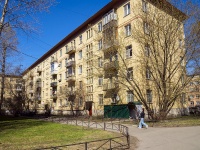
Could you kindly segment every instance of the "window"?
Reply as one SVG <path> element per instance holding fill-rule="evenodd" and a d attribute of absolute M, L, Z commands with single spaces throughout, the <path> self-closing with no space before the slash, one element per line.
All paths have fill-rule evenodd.
<path fill-rule="evenodd" d="M 99 105 L 103 105 L 103 94 L 99 94 L 98 96 L 99 100 Z"/>
<path fill-rule="evenodd" d="M 147 102 L 151 103 L 152 101 L 152 91 L 149 89 L 146 90 L 147 98 Z"/>
<path fill-rule="evenodd" d="M 200 101 L 196 101 L 196 105 L 200 105 Z"/>
<path fill-rule="evenodd" d="M 145 56 L 149 57 L 151 53 L 150 45 L 149 44 L 145 44 Z"/>
<path fill-rule="evenodd" d="M 60 51 L 60 58 L 62 55 L 62 48 Z"/>
<path fill-rule="evenodd" d="M 126 58 L 128 58 L 132 57 L 132 45 L 130 45 L 126 47 Z"/>
<path fill-rule="evenodd" d="M 125 35 L 126 37 L 131 35 L 131 24 L 129 24 L 125 26 Z"/>
<path fill-rule="evenodd" d="M 148 5 L 146 1 L 144 0 L 142 0 L 142 8 L 143 12 L 147 13 L 148 9 Z"/>
<path fill-rule="evenodd" d="M 81 96 L 79 99 L 79 106 L 82 106 L 83 104 L 83 98 Z"/>
<path fill-rule="evenodd" d="M 79 81 L 79 89 L 82 89 L 83 85 L 82 86 L 82 81 Z"/>
<path fill-rule="evenodd" d="M 82 59 L 82 50 L 80 50 L 79 53 L 79 59 Z"/>
<path fill-rule="evenodd" d="M 60 82 L 62 79 L 62 74 L 58 75 L 60 76 Z"/>
<path fill-rule="evenodd" d="M 82 44 L 82 35 L 79 36 L 80 44 Z"/>
<path fill-rule="evenodd" d="M 126 16 L 130 14 L 130 3 L 129 3 L 125 5 L 124 8 L 124 16 Z"/>
<path fill-rule="evenodd" d="M 98 67 L 103 67 L 103 62 L 102 57 L 99 57 L 98 60 Z"/>
<path fill-rule="evenodd" d="M 194 101 L 191 101 L 190 104 L 192 106 L 194 106 Z"/>
<path fill-rule="evenodd" d="M 62 106 L 62 100 L 60 100 L 60 104 L 58 105 Z"/>
<path fill-rule="evenodd" d="M 146 70 L 146 79 L 151 79 L 151 71 L 149 67 L 147 67 Z"/>
<path fill-rule="evenodd" d="M 149 34 L 149 24 L 146 22 L 144 22 L 144 32 L 145 34 Z"/>
<path fill-rule="evenodd" d="M 59 65 L 60 68 L 62 68 L 62 60 Z"/>
<path fill-rule="evenodd" d="M 181 48 L 183 45 L 182 39 L 179 39 L 179 47 Z"/>
<path fill-rule="evenodd" d="M 103 77 L 101 75 L 98 79 L 98 85 L 101 86 L 103 85 Z"/>
<path fill-rule="evenodd" d="M 78 69 L 78 73 L 81 74 L 82 74 L 82 65 L 80 65 Z"/>
<path fill-rule="evenodd" d="M 130 80 L 134 79 L 133 78 L 133 68 L 131 67 L 132 68 L 128 68 L 127 73 L 127 78 Z"/>
<path fill-rule="evenodd" d="M 127 103 L 135 101 L 134 100 L 134 96 L 132 91 L 127 91 Z"/>
<path fill-rule="evenodd" d="M 98 32 L 101 32 L 102 30 L 102 22 L 99 22 L 98 25 Z"/>
<path fill-rule="evenodd" d="M 98 50 L 101 50 L 102 48 L 102 39 L 98 41 Z"/>
<path fill-rule="evenodd" d="M 197 99 L 200 99 L 200 95 L 198 93 L 196 96 Z"/>
<path fill-rule="evenodd" d="M 91 27 L 90 29 L 86 31 L 87 35 L 87 39 L 91 38 L 93 35 L 93 31 Z"/>

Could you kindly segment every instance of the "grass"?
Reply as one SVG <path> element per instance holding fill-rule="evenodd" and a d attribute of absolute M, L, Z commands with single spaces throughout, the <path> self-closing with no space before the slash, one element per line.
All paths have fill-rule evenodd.
<path fill-rule="evenodd" d="M 153 123 L 154 122 L 149 122 L 150 127 L 151 126 L 158 127 L 180 127 L 195 126 L 200 126 L 200 116 L 180 116 L 182 117 L 171 118 L 161 121 Z"/>
<path fill-rule="evenodd" d="M 200 116 L 182 116 L 174 118 L 169 118 L 165 120 L 159 121 L 154 122 L 150 120 L 145 120 L 146 123 L 151 127 L 181 127 L 196 126 L 200 126 Z M 130 121 L 126 121 L 123 123 L 128 124 L 134 124 L 136 125 L 140 122 L 136 121 L 128 120 Z"/>
<path fill-rule="evenodd" d="M 103 139 L 110 138 L 116 136 L 116 133 L 112 133 L 100 130 L 88 129 L 81 127 L 55 123 L 36 120 L 35 119 L 13 118 L 1 118 L 0 116 L 0 149 L 9 150 L 15 150 L 19 149 L 20 150 L 42 148 L 47 147 L 64 145 L 68 144 L 94 140 L 99 139 Z"/>

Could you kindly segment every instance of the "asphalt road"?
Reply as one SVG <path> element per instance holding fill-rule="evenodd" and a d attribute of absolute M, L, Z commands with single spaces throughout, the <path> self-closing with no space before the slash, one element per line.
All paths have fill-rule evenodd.
<path fill-rule="evenodd" d="M 135 136 L 139 141 L 137 146 L 137 150 L 200 150 L 200 126 L 194 127 L 182 127 L 164 128 L 150 127 L 147 129 L 139 129 L 135 126 L 132 126 L 128 125 L 129 129 L 129 133 L 131 136 Z"/>

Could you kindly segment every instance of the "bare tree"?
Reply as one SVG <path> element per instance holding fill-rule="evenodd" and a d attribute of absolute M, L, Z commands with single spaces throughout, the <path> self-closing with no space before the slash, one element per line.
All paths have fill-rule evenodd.
<path fill-rule="evenodd" d="M 2 60 L 1 65 L 1 72 L 2 76 L 1 89 L 0 110 L 1 112 L 1 106 L 3 102 L 4 84 L 5 74 L 6 70 L 6 59 L 9 53 L 9 50 L 16 51 L 17 51 L 17 37 L 16 33 L 20 31 L 22 31 L 26 33 L 31 32 L 37 30 L 32 26 L 35 25 L 36 19 L 35 17 L 34 17 L 36 13 L 44 11 L 47 11 L 50 6 L 54 4 L 55 0 L 46 1 L 44 0 L 37 0 L 39 1 L 31 0 L 27 1 L 21 0 L 17 1 L 13 0 L 6 0 L 0 2 L 1 13 L 0 24 L 0 38 L 1 46 L 0 48 Z"/>
<path fill-rule="evenodd" d="M 95 56 L 98 57 L 103 57 L 104 61 L 104 69 L 97 69 L 96 73 L 104 75 L 105 82 L 109 82 L 110 89 L 115 89 L 117 94 L 124 88 L 130 91 L 134 95 L 135 99 L 141 102 L 148 112 L 149 116 L 153 119 L 165 119 L 168 114 L 174 106 L 181 101 L 183 107 L 186 105 L 185 96 L 186 85 L 190 82 L 191 78 L 186 77 L 187 71 L 191 72 L 194 67 L 194 61 L 197 61 L 196 57 L 198 44 L 197 39 L 199 40 L 196 34 L 190 30 L 190 32 L 186 29 L 191 28 L 194 24 L 188 21 L 189 17 L 194 17 L 189 11 L 182 12 L 166 1 L 152 1 L 148 0 L 146 1 L 139 1 L 134 3 L 133 10 L 133 21 L 125 26 L 125 31 L 117 29 L 117 21 L 114 19 L 103 26 L 103 32 L 97 34 L 97 41 L 102 40 L 103 42 L 103 56 Z M 187 10 L 191 9 L 191 4 L 190 7 L 183 7 Z M 188 31 L 184 37 L 184 29 Z M 185 2 L 180 4 L 186 6 Z M 199 12 L 196 7 L 195 12 Z M 119 85 L 121 85 L 121 89 L 119 89 Z"/>
<path fill-rule="evenodd" d="M 1 113 L 1 108 L 4 98 L 5 82 L 6 66 L 6 62 L 7 62 L 6 60 L 9 54 L 14 50 L 16 50 L 17 41 L 15 32 L 9 27 L 6 28 L 5 27 L 2 33 L 2 36 L 0 36 L 0 50 L 1 54 L 0 52 L 1 62 L 0 61 L 1 69 L 2 80 L 1 85 L 1 92 L 0 107 L 0 111 Z"/>

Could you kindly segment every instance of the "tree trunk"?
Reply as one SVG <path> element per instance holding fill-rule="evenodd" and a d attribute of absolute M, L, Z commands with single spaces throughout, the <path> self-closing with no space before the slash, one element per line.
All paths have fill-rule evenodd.
<path fill-rule="evenodd" d="M 9 0 L 5 0 L 4 6 L 2 12 L 2 14 L 0 22 L 0 36 L 1 34 L 3 29 L 5 18 L 7 11 L 8 4 Z"/>
<path fill-rule="evenodd" d="M 1 72 L 2 76 L 1 89 L 1 93 L 0 108 L 0 114 L 2 111 L 2 106 L 4 99 L 5 84 L 5 70 L 6 56 L 6 48 L 3 48 L 2 57 L 3 61 L 2 59 L 2 65 Z"/>

